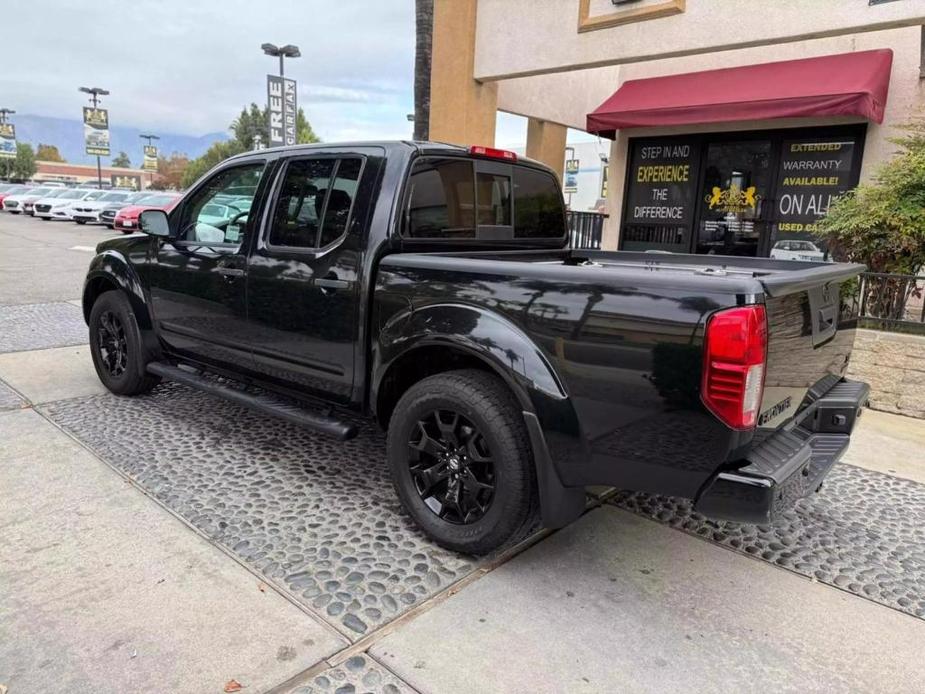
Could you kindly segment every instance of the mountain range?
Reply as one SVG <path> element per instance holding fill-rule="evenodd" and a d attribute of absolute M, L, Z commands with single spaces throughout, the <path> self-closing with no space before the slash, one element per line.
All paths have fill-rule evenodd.
<path fill-rule="evenodd" d="M 17 141 L 31 144 L 34 149 L 41 143 L 56 146 L 64 159 L 69 163 L 82 164 L 95 164 L 95 157 L 84 153 L 83 122 L 78 118 L 70 119 L 33 115 L 16 115 L 10 120 L 15 124 Z M 161 138 L 154 142 L 160 153 L 168 155 L 174 152 L 185 154 L 190 158 L 199 157 L 215 141 L 231 139 L 227 132 L 216 132 L 195 136 L 173 133 L 155 132 Z M 145 142 L 138 136 L 143 132 L 151 132 L 132 127 L 110 124 L 111 151 L 113 156 L 124 150 L 128 155 L 133 167 L 140 167 L 142 159 L 142 147 Z M 103 158 L 104 166 L 108 159 Z"/>

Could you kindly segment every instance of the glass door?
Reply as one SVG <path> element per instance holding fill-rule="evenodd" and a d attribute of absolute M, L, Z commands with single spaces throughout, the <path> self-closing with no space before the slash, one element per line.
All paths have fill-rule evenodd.
<path fill-rule="evenodd" d="M 762 254 L 767 244 L 771 203 L 768 196 L 771 183 L 771 140 L 715 142 L 706 145 L 698 220 L 695 229 L 696 236 L 695 253 L 725 255 L 754 256 Z"/>

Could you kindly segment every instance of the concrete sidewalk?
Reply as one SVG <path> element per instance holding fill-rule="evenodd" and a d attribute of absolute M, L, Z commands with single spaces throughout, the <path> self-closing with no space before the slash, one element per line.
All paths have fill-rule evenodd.
<path fill-rule="evenodd" d="M 925 669 L 920 650 L 925 641 L 925 622 L 704 542 L 624 511 L 601 507 L 379 642 L 370 651 L 414 687 L 426 692 L 732 692 L 755 691 L 846 692 L 921 692 Z"/>
<path fill-rule="evenodd" d="M 308 668 L 345 645 L 347 641 L 263 584 L 258 578 L 190 530 L 33 410 L 0 412 L 0 536 L 0 682 L 12 692 L 192 692 L 219 691 L 233 678 L 253 692 L 264 690 Z"/>

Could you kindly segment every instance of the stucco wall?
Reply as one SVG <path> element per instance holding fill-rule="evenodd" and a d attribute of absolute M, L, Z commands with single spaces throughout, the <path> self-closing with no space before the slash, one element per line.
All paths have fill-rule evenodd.
<path fill-rule="evenodd" d="M 867 0 L 688 0 L 682 14 L 582 33 L 577 32 L 579 0 L 479 0 L 476 34 L 475 79 L 487 80 L 656 59 L 670 55 L 713 52 L 752 45 L 767 45 L 837 34 L 854 33 L 925 22 L 925 0 L 906 0 L 870 5 Z M 599 6 L 592 5 L 593 13 L 603 12 Z"/>
<path fill-rule="evenodd" d="M 849 368 L 848 377 L 866 382 L 871 386 L 870 406 L 874 409 L 925 419 L 925 337 L 920 336 L 868 330 L 858 330 Z"/>

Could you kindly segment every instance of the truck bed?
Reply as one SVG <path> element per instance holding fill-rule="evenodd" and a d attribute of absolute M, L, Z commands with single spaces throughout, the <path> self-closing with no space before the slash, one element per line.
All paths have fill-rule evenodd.
<path fill-rule="evenodd" d="M 557 422 L 553 413 L 543 427 L 563 432 L 555 452 L 564 482 L 605 481 L 616 486 L 693 497 L 719 466 L 745 460 L 749 450 L 773 432 L 789 425 L 812 392 L 821 396 L 844 377 L 853 343 L 856 318 L 840 308 L 840 286 L 864 270 L 862 265 L 715 256 L 593 251 L 545 251 L 414 252 L 385 256 L 380 263 L 376 292 L 386 296 L 402 295 L 414 315 L 426 316 L 431 306 L 451 305 L 502 316 L 539 349 L 541 359 L 549 364 L 577 412 L 576 422 Z M 768 324 L 767 366 L 756 431 L 731 431 L 705 411 L 700 396 L 703 330 L 709 316 L 719 309 L 754 303 L 765 304 Z M 533 378 L 527 358 L 518 366 L 514 346 L 508 356 L 526 379 Z M 571 445 L 569 427 L 578 428 L 579 446 Z M 380 309 L 380 325 L 387 321 L 389 309 Z"/>

